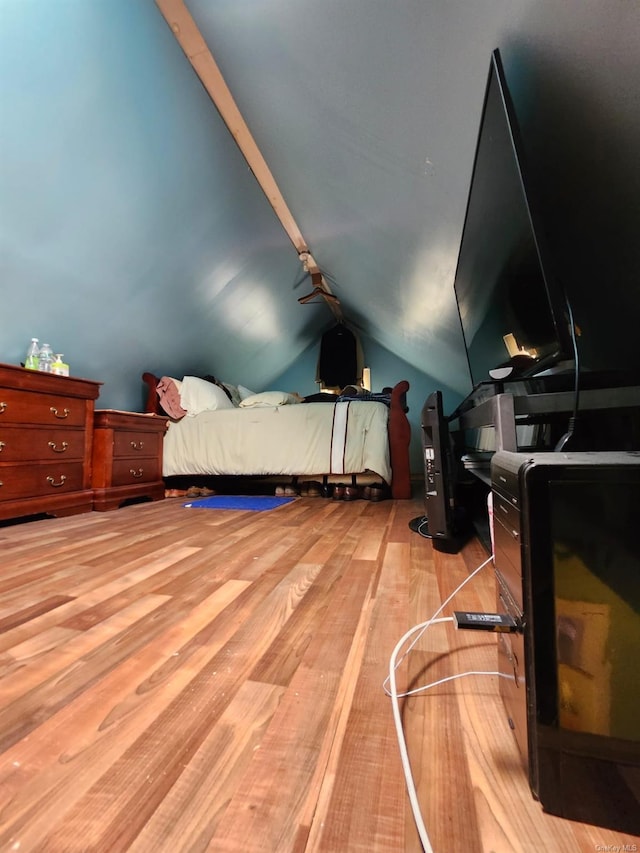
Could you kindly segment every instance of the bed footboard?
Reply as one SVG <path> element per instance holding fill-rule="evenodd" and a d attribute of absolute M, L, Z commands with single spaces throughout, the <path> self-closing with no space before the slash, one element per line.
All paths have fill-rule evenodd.
<path fill-rule="evenodd" d="M 402 380 L 393 387 L 391 395 L 391 404 L 389 418 L 389 435 L 390 457 L 392 472 L 391 490 L 393 499 L 411 499 L 411 491 L 409 449 L 411 430 L 407 415 L 406 394 L 410 386 L 408 381 Z"/>

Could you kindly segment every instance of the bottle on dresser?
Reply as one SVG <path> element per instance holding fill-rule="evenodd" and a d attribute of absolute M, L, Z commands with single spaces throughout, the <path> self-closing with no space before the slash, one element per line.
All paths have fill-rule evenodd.
<path fill-rule="evenodd" d="M 39 355 L 40 351 L 39 346 L 39 338 L 32 338 L 29 346 L 27 352 L 24 365 L 26 369 L 37 370 L 39 366 Z"/>
<path fill-rule="evenodd" d="M 52 372 L 57 375 L 69 376 L 69 365 L 63 361 L 63 353 L 57 353 L 53 359 L 52 368 Z"/>
<path fill-rule="evenodd" d="M 53 356 L 53 352 L 51 346 L 44 342 L 40 350 L 39 356 L 38 371 L 50 373 L 52 372 Z"/>

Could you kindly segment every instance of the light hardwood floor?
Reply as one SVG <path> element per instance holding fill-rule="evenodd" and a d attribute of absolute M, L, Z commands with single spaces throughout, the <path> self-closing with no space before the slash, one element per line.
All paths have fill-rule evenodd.
<path fill-rule="evenodd" d="M 390 702 L 383 689 L 391 651 L 408 628 L 430 617 L 441 602 L 487 555 L 474 541 L 458 555 L 437 554 L 407 523 L 423 509 L 418 501 L 349 502 L 304 497 L 268 513 L 185 509 L 179 499 L 138 505 L 111 512 L 36 521 L 0 529 L 0 851 L 140 851 L 146 853 L 193 851 L 384 853 L 420 850 L 403 779 Z M 496 676 L 463 678 L 404 701 L 403 718 L 423 816 L 435 851 L 596 851 L 599 845 L 634 844 L 638 839 L 548 816 L 532 798 L 500 700 Z M 422 684 L 457 671 L 496 669 L 496 639 L 439 625 L 431 627 L 398 670 L 399 686 Z M 494 580 L 487 567 L 455 599 L 455 609 L 494 609 Z"/>

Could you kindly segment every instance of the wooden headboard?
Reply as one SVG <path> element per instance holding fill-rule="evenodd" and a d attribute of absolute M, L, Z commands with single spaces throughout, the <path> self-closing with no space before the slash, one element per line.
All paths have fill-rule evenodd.
<path fill-rule="evenodd" d="M 159 398 L 157 392 L 157 385 L 160 379 L 150 372 L 144 372 L 142 375 L 142 380 L 147 386 L 147 392 L 144 411 L 147 413 L 157 414 L 166 416 L 166 414 L 162 409 L 159 402 Z"/>

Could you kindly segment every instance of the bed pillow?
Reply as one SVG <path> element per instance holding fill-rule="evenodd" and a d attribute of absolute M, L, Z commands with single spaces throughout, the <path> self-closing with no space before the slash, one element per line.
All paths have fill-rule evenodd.
<path fill-rule="evenodd" d="M 292 394 L 286 392 L 276 391 L 269 391 L 249 396 L 241 400 L 240 407 L 244 408 L 259 407 L 273 407 L 292 404 L 299 402 L 299 398 Z"/>
<path fill-rule="evenodd" d="M 180 397 L 181 407 L 186 410 L 187 416 L 194 416 L 204 411 L 212 411 L 235 408 L 224 389 L 206 380 L 193 376 L 183 376 Z"/>
<path fill-rule="evenodd" d="M 244 400 L 246 398 L 254 395 L 256 393 L 239 384 L 237 387 L 240 396 L 240 400 Z"/>

